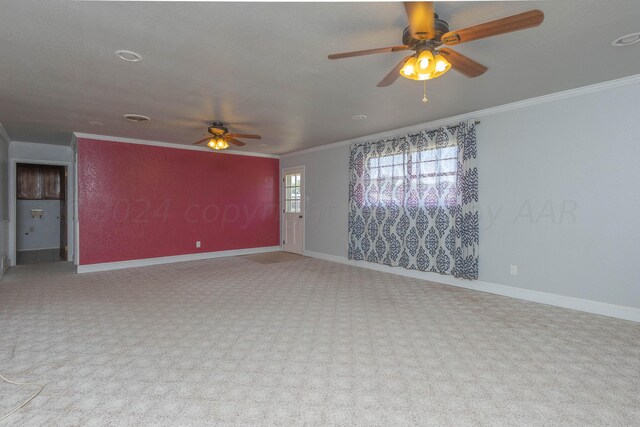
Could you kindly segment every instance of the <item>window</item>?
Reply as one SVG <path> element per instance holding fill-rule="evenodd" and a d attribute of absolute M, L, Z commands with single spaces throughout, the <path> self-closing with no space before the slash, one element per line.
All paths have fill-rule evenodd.
<path fill-rule="evenodd" d="M 352 145 L 349 158 L 349 181 L 348 258 L 424 271 L 430 271 L 467 279 L 478 279 L 478 176 L 475 128 L 473 120 L 455 125 L 377 141 Z"/>
<path fill-rule="evenodd" d="M 301 173 L 295 173 L 293 174 L 287 174 L 285 178 L 285 213 L 297 213 L 301 212 Z"/>
<path fill-rule="evenodd" d="M 457 163 L 458 149 L 456 146 L 428 149 L 403 153 L 373 157 L 368 160 L 368 178 L 372 187 L 368 194 L 368 204 L 372 205 L 383 204 L 405 204 L 410 206 L 420 203 L 416 200 L 409 200 L 405 202 L 405 198 L 409 190 L 417 188 L 422 195 L 430 187 L 436 187 L 439 195 L 452 193 L 445 190 L 454 190 L 457 182 Z M 436 203 L 441 205 L 446 202 L 443 200 Z"/>

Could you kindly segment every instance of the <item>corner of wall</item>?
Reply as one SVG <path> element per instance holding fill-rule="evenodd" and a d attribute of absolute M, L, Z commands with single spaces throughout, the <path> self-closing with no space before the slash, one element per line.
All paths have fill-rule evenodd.
<path fill-rule="evenodd" d="M 7 256 L 8 250 L 8 221 L 9 217 L 8 213 L 9 199 L 9 172 L 8 168 L 9 160 L 9 147 L 10 139 L 3 126 L 0 123 L 0 278 L 2 278 L 4 272 L 8 267 L 8 260 Z"/>

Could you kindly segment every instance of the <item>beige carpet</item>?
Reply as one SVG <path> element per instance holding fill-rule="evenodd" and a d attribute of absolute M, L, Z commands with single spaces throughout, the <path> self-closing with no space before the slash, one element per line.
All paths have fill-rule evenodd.
<path fill-rule="evenodd" d="M 267 253 L 261 253 L 242 256 L 242 258 L 248 260 L 262 264 L 270 264 L 283 262 L 296 261 L 300 260 L 304 256 L 287 252 L 269 252 Z"/>
<path fill-rule="evenodd" d="M 239 257 L 229 258 L 79 275 L 71 274 L 68 264 L 21 266 L 11 269 L 0 283 L 0 373 L 14 380 L 46 383 L 41 395 L 7 421 L 7 425 L 49 426 L 304 425 L 640 425 L 640 324 L 526 302 L 303 257 L 293 262 L 261 264 Z M 0 416 L 28 396 L 32 390 L 1 383 L 0 388 Z"/>

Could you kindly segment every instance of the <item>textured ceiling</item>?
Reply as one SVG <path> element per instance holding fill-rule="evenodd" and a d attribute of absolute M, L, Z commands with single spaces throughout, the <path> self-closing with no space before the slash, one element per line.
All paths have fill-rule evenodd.
<path fill-rule="evenodd" d="M 207 123 L 217 119 L 229 124 L 232 132 L 262 134 L 263 141 L 247 141 L 246 151 L 279 154 L 415 124 L 639 73 L 640 67 L 640 43 L 619 49 L 611 46 L 612 39 L 640 30 L 640 6 L 637 0 L 522 1 L 518 2 L 437 2 L 436 11 L 454 30 L 535 8 L 545 11 L 545 21 L 540 27 L 460 45 L 454 48 L 489 67 L 487 74 L 471 80 L 453 71 L 428 83 L 429 103 L 422 104 L 422 84 L 401 78 L 391 87 L 377 89 L 376 84 L 405 54 L 401 52 L 328 61 L 328 53 L 400 44 L 406 20 L 402 3 L 258 3 L 88 2 L 4 0 L 0 8 L 0 121 L 12 140 L 68 144 L 72 131 L 188 144 L 203 137 Z M 145 59 L 139 63 L 127 63 L 114 56 L 117 49 L 138 51 Z M 126 112 L 151 116 L 148 124 L 132 124 L 121 118 Z M 367 114 L 368 120 L 353 121 L 355 114 Z M 103 126 L 91 126 L 90 121 L 104 122 Z"/>

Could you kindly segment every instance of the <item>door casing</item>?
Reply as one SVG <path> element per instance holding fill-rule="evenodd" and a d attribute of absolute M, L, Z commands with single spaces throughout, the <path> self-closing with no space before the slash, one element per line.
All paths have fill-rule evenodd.
<path fill-rule="evenodd" d="M 7 254 L 10 266 L 16 266 L 16 234 L 17 230 L 16 213 L 17 202 L 16 179 L 17 163 L 37 164 L 59 166 L 65 166 L 68 173 L 66 185 L 67 209 L 66 223 L 67 233 L 67 242 L 75 242 L 75 226 L 74 228 L 76 198 L 77 196 L 75 187 L 76 183 L 75 174 L 72 176 L 70 171 L 75 170 L 73 162 L 42 160 L 38 160 L 27 158 L 11 158 L 9 164 L 9 237 L 8 241 L 9 245 Z M 67 257 L 68 261 L 75 259 L 77 252 L 77 247 L 74 245 L 68 246 Z M 74 199 L 74 203 L 69 202 Z"/>

